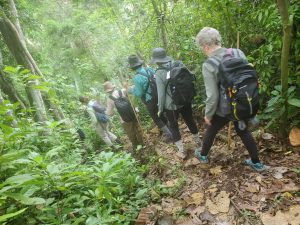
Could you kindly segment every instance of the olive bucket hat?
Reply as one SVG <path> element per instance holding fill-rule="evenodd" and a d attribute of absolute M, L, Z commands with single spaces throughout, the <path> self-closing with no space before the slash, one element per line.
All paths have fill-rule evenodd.
<path fill-rule="evenodd" d="M 172 61 L 172 58 L 169 56 L 167 56 L 165 49 L 161 48 L 154 48 L 152 54 L 152 58 L 151 62 L 152 64 L 159 63 L 164 63 Z"/>
<path fill-rule="evenodd" d="M 129 67 L 132 68 L 134 68 L 140 66 L 144 63 L 144 61 L 140 59 L 139 58 L 137 55 L 130 55 L 128 58 Z"/>

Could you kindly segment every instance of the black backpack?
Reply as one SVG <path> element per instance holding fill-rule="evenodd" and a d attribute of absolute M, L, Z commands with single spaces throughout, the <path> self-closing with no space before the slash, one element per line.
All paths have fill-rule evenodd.
<path fill-rule="evenodd" d="M 130 103 L 128 98 L 124 96 L 123 95 L 121 90 L 118 91 L 120 97 L 116 98 L 112 96 L 109 96 L 109 98 L 113 100 L 116 108 L 121 117 L 123 121 L 127 122 L 131 122 L 135 120 L 136 120 L 135 114 L 132 107 L 131 103 Z"/>
<path fill-rule="evenodd" d="M 98 122 L 103 123 L 107 123 L 109 121 L 109 117 L 105 114 L 106 109 L 103 105 L 98 102 L 94 103 L 92 107 L 94 111 L 94 113 Z"/>
<path fill-rule="evenodd" d="M 168 79 L 165 91 L 167 94 L 167 88 L 170 88 L 171 98 L 172 98 L 175 105 L 180 106 L 188 104 L 190 104 L 195 96 L 196 96 L 196 91 L 194 82 L 195 80 L 195 75 L 188 70 L 181 61 L 176 61 L 172 64 L 170 72 L 170 78 Z M 158 68 L 161 69 L 165 69 L 163 68 Z"/>
<path fill-rule="evenodd" d="M 218 67 L 219 85 L 220 94 L 219 101 L 219 107 L 222 113 L 229 119 L 233 121 L 246 120 L 255 116 L 259 108 L 259 94 L 258 79 L 257 74 L 253 66 L 249 64 L 247 60 L 240 57 L 238 49 L 227 49 L 221 61 L 213 57 L 212 57 L 206 61 L 212 65 Z"/>
<path fill-rule="evenodd" d="M 149 87 L 151 88 L 151 93 L 152 99 L 156 100 L 157 102 L 157 89 L 156 80 L 154 75 L 156 74 L 154 73 L 151 74 L 151 72 L 145 68 L 145 70 L 148 76 L 147 76 L 143 74 L 139 73 L 139 75 L 146 77 L 148 80 L 148 82 L 144 93 L 141 98 L 144 103 L 146 103 L 146 95 L 147 93 L 150 94 L 148 91 Z"/>

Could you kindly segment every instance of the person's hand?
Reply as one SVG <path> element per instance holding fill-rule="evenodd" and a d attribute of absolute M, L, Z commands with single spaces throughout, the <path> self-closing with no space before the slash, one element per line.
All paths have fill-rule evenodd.
<path fill-rule="evenodd" d="M 160 117 L 162 112 L 158 111 L 157 116 Z"/>
<path fill-rule="evenodd" d="M 205 115 L 204 119 L 205 123 L 210 126 L 211 126 L 211 122 Z"/>
<path fill-rule="evenodd" d="M 128 82 L 124 82 L 123 85 L 123 86 L 126 90 L 127 91 L 129 87 L 129 86 Z"/>

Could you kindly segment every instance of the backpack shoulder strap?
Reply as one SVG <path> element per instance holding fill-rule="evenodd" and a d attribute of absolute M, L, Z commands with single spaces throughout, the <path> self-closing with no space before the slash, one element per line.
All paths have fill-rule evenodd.
<path fill-rule="evenodd" d="M 112 93 L 109 97 L 111 100 L 115 101 L 119 98 L 117 98 L 113 96 L 112 97 Z M 122 97 L 122 91 L 120 90 L 118 91 L 119 97 Z"/>
<path fill-rule="evenodd" d="M 118 91 L 119 97 L 120 98 L 124 97 L 123 96 L 122 91 L 120 90 Z"/>
<path fill-rule="evenodd" d="M 220 60 L 213 56 L 209 58 L 204 62 L 207 63 L 213 66 L 214 67 L 219 67 L 220 63 L 221 63 Z"/>
<path fill-rule="evenodd" d="M 116 98 L 111 95 L 109 97 L 111 100 L 116 101 L 118 99 Z"/>

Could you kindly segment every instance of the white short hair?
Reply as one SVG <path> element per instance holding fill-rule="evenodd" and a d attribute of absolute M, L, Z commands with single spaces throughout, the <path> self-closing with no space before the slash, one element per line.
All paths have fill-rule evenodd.
<path fill-rule="evenodd" d="M 215 29 L 210 27 L 204 27 L 204 28 L 200 30 L 200 31 L 197 35 L 195 40 L 197 45 L 200 47 L 205 46 L 203 45 L 207 45 L 210 47 L 216 45 L 221 45 L 221 36 L 218 30 Z"/>

